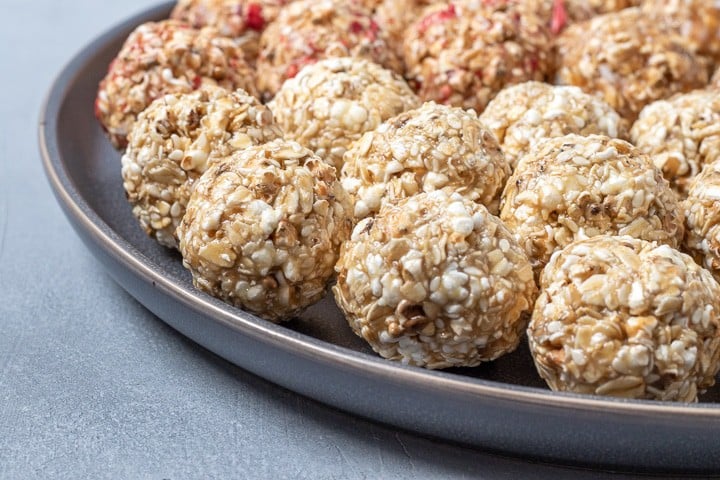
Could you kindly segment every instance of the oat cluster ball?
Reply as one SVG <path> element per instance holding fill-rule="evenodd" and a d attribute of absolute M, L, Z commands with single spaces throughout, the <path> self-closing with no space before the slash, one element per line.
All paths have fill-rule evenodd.
<path fill-rule="evenodd" d="M 402 112 L 419 106 L 420 102 L 402 77 L 370 61 L 357 58 L 344 57 L 325 59 L 305 68 L 295 77 L 286 81 L 275 97 L 268 105 L 274 113 L 276 120 L 288 137 L 311 149 L 321 157 L 341 169 L 343 156 L 352 143 L 364 133 L 375 129 L 384 121 Z"/>
<path fill-rule="evenodd" d="M 645 107 L 632 127 L 631 136 L 633 143 L 650 156 L 677 192 L 685 197 L 690 182 L 700 171 L 704 165 L 720 160 L 720 92 L 710 89 L 677 95 L 667 100 L 660 100 Z"/>
<path fill-rule="evenodd" d="M 501 222 L 481 205 L 445 191 L 437 191 L 430 193 L 422 193 L 382 208 L 376 217 L 366 219 L 357 224 L 349 241 L 344 245 L 336 267 L 337 283 L 333 290 L 337 303 L 344 312 L 354 332 L 368 342 L 380 356 L 407 364 L 436 369 L 455 366 L 475 366 L 484 361 L 492 360 L 515 349 L 526 324 L 524 313 L 531 308 L 536 291 L 531 268 L 524 253 Z"/>
<path fill-rule="evenodd" d="M 291 3 L 281 10 L 277 18 L 263 33 L 260 40 L 260 51 L 257 65 L 258 73 L 258 86 L 265 98 L 271 98 L 280 88 L 285 80 L 296 76 L 303 67 L 325 58 L 338 57 L 357 57 L 367 59 L 396 72 L 402 72 L 401 62 L 390 47 L 385 35 L 372 17 L 371 11 L 359 3 L 345 0 L 299 0 Z"/>
<path fill-rule="evenodd" d="M 185 267 L 191 271 L 196 287 L 234 305 L 272 321 L 278 321 L 292 317 L 322 297 L 331 278 L 341 244 L 349 237 L 352 223 L 349 200 L 336 178 L 335 170 L 312 152 L 295 142 L 277 140 L 272 142 L 247 148 L 215 162 L 197 182 L 189 201 L 186 214 L 178 228 L 179 246 Z"/>
<path fill-rule="evenodd" d="M 667 246 L 628 237 L 600 236 L 570 244 L 551 260 L 542 275 L 540 295 L 536 303 L 528 330 L 530 348 L 538 371 L 553 390 L 631 398 L 692 402 L 697 400 L 697 394 L 714 384 L 720 357 L 720 285 L 688 256 Z"/>
<path fill-rule="evenodd" d="M 666 98 L 675 93 L 688 91 L 705 86 L 708 81 L 708 60 L 693 53 L 682 38 L 660 22 L 648 22 L 640 8 L 629 8 L 617 13 L 600 16 L 586 22 L 570 26 L 557 40 L 558 64 L 556 83 L 578 86 L 588 93 L 599 95 L 622 116 L 633 122 L 642 108 L 655 100 Z"/>
<path fill-rule="evenodd" d="M 544 80 L 551 67 L 551 40 L 546 20 L 531 3 L 520 0 L 500 0 L 489 2 L 482 0 L 454 0 L 449 2 L 442 2 L 429 6 L 406 31 L 403 48 L 406 65 L 406 75 L 417 89 L 421 99 L 474 109 L 481 112 L 496 93 L 506 86 L 530 80 Z"/>
<path fill-rule="evenodd" d="M 171 20 L 143 24 L 132 32 L 111 64 L 107 74 L 100 84 L 95 104 L 95 113 L 115 148 L 122 149 L 127 145 L 127 136 L 138 115 L 154 100 L 166 94 L 191 92 L 205 85 L 217 85 L 230 90 L 241 88 L 252 94 L 256 93 L 254 72 L 245 61 L 242 50 L 231 39 L 221 36 L 216 29 L 209 27 L 197 30 L 182 22 Z"/>
<path fill-rule="evenodd" d="M 510 168 L 495 138 L 479 120 L 476 112 L 429 102 L 421 107 L 401 114 L 380 125 L 376 130 L 367 133 L 345 154 L 341 177 L 342 185 L 350 195 L 354 205 L 354 213 L 357 219 L 376 214 L 383 203 L 392 203 L 419 193 L 444 189 L 461 194 L 466 199 L 483 204 L 495 215 L 498 211 L 500 194 L 510 173 Z"/>
<path fill-rule="evenodd" d="M 259 37 L 264 28 L 277 17 L 280 8 L 293 0 L 179 0 L 171 13 L 171 18 L 185 22 L 196 28 L 211 26 L 217 28 L 221 35 L 233 38 L 240 43 L 247 58 L 253 62 L 258 53 L 259 45 Z"/>
<path fill-rule="evenodd" d="M 129 144 L 122 158 L 123 185 L 135 216 L 144 230 L 164 246 L 177 248 L 175 231 L 183 217 L 194 183 L 207 168 L 213 157 L 225 157 L 234 151 L 280 138 L 283 134 L 274 123 L 272 113 L 254 97 L 241 90 L 231 92 L 219 87 L 207 86 L 187 94 L 170 94 L 156 100 L 140 114 L 129 134 Z"/>
<path fill-rule="evenodd" d="M 583 135 L 602 134 L 615 138 L 628 139 L 629 124 L 621 117 L 604 101 L 583 91 L 577 87 L 567 86 L 554 86 L 544 83 L 531 81 L 509 87 L 501 91 L 487 106 L 480 119 L 492 132 L 497 138 L 504 154 L 513 168 L 521 157 L 533 149 L 543 139 L 562 136 L 573 133 Z"/>
<path fill-rule="evenodd" d="M 669 25 L 674 31 L 683 36 L 693 50 L 700 54 L 709 56 L 720 61 L 720 3 L 714 0 L 644 0 L 642 6 L 644 13 L 654 21 L 662 21 Z"/>
<path fill-rule="evenodd" d="M 691 254 L 698 264 L 704 267 L 712 273 L 716 280 L 720 282 L 720 160 L 705 166 L 700 174 L 689 184 L 688 195 L 682 204 L 685 218 L 685 226 L 686 232 L 683 244 L 684 249 Z"/>
<path fill-rule="evenodd" d="M 577 240 L 604 234 L 625 235 L 678 247 L 683 237 L 683 218 L 676 196 L 650 159 L 627 142 L 603 136 L 593 135 L 587 136 L 570 135 L 541 141 L 535 149 L 522 158 L 513 174 L 508 181 L 503 196 L 500 217 L 526 251 L 537 276 L 554 252 Z"/>

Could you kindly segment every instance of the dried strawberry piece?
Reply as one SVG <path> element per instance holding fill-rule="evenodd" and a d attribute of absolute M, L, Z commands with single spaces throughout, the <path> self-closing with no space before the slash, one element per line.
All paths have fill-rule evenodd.
<path fill-rule="evenodd" d="M 264 27 L 266 22 L 263 16 L 262 11 L 262 5 L 255 3 L 250 3 L 247 8 L 246 23 L 249 28 L 257 31 L 261 31 Z"/>
<path fill-rule="evenodd" d="M 567 24 L 568 18 L 566 9 L 564 4 L 564 0 L 554 0 L 553 5 L 551 23 L 551 30 L 553 34 L 559 34 L 564 28 Z"/>

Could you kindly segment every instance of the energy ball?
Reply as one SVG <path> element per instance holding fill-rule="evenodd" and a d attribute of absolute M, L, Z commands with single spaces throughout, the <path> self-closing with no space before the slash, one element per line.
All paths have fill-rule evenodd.
<path fill-rule="evenodd" d="M 504 189 L 500 217 L 524 248 L 537 275 L 547 263 L 554 252 L 577 240 L 604 234 L 625 235 L 678 247 L 683 237 L 683 219 L 676 196 L 650 158 L 625 141 L 597 135 L 583 137 L 575 134 L 541 141 L 535 149 L 522 158 Z"/>
<path fill-rule="evenodd" d="M 453 0 L 432 5 L 423 11 L 419 18 L 406 30 L 403 47 L 408 79 L 417 88 L 421 99 L 468 108 L 481 112 L 496 93 L 506 86 L 530 80 L 542 81 L 551 68 L 551 40 L 546 20 L 526 2 L 515 0 L 499 0 L 491 2 L 480 0 Z"/>
<path fill-rule="evenodd" d="M 673 188 L 682 196 L 686 196 L 689 183 L 700 171 L 703 166 L 720 159 L 720 92 L 708 89 L 695 91 L 652 103 L 644 108 L 631 130 L 631 136 L 633 143 L 651 157 L 656 165 L 670 182 Z"/>
<path fill-rule="evenodd" d="M 288 137 L 311 149 L 321 157 L 334 165 L 339 170 L 342 166 L 343 156 L 352 143 L 364 133 L 375 129 L 384 121 L 402 112 L 419 106 L 419 100 L 404 80 L 398 75 L 368 60 L 346 57 L 326 59 L 306 67 L 295 77 L 287 81 L 268 105 L 274 113 L 276 120 Z"/>
<path fill-rule="evenodd" d="M 129 134 L 129 145 L 122 159 L 123 185 L 136 217 L 145 231 L 163 245 L 172 248 L 177 248 L 175 230 L 183 217 L 194 183 L 207 168 L 213 157 L 224 157 L 236 150 L 280 138 L 283 134 L 273 121 L 272 113 L 254 97 L 241 90 L 230 92 L 219 87 L 208 86 L 191 93 L 167 95 L 155 101 L 140 114 Z"/>
<path fill-rule="evenodd" d="M 675 31 L 686 39 L 693 50 L 702 55 L 710 56 L 716 60 L 720 60 L 720 2 L 713 0 L 645 0 L 642 5 L 643 11 L 653 20 L 665 22 Z"/>
<path fill-rule="evenodd" d="M 528 330 L 530 349 L 539 373 L 553 390 L 630 398 L 692 402 L 697 400 L 697 394 L 714 384 L 720 358 L 720 287 L 711 274 L 697 265 L 690 257 L 667 246 L 628 237 L 599 236 L 570 244 L 551 260 L 542 276 L 541 293 L 536 303 Z"/>
<path fill-rule="evenodd" d="M 653 101 L 669 97 L 675 93 L 688 91 L 705 86 L 708 81 L 708 60 L 691 52 L 684 40 L 659 22 L 648 21 L 639 8 L 630 8 L 619 12 L 600 16 L 588 21 L 570 26 L 557 40 L 558 60 L 557 83 L 578 86 L 588 93 L 599 95 L 621 115 L 630 121 L 634 121 L 642 108 Z"/>
<path fill-rule="evenodd" d="M 430 192 L 445 188 L 460 194 L 466 199 L 484 204 L 495 215 L 498 211 L 500 194 L 510 173 L 510 169 L 495 138 L 479 120 L 476 112 L 429 102 L 421 107 L 401 114 L 387 121 L 375 130 L 367 133 L 345 154 L 341 182 L 353 201 L 356 220 L 376 214 L 384 202 L 392 203 L 421 192 Z"/>
<path fill-rule="evenodd" d="M 683 244 L 684 249 L 693 256 L 697 263 L 710 271 L 716 280 L 720 282 L 720 161 L 706 165 L 698 176 L 689 184 L 688 195 L 682 204 L 685 217 L 685 225 L 686 233 Z"/>
<path fill-rule="evenodd" d="M 234 38 L 240 43 L 248 60 L 254 60 L 257 55 L 259 46 L 259 37 L 264 28 L 277 17 L 280 8 L 293 0 L 179 0 L 171 13 L 171 18 L 187 22 L 195 28 L 201 28 L 207 26 L 212 26 L 218 29 L 221 35 Z"/>
<path fill-rule="evenodd" d="M 334 168 L 307 149 L 292 141 L 276 140 L 269 143 L 249 147 L 213 163 L 197 182 L 189 201 L 186 214 L 178 228 L 179 246 L 184 266 L 190 270 L 196 287 L 231 304 L 249 311 L 271 321 L 278 321 L 292 317 L 322 297 L 331 278 L 341 245 L 349 236 L 352 223 L 349 199 L 337 180 Z"/>
<path fill-rule="evenodd" d="M 443 190 L 402 199 L 397 205 L 385 205 L 376 217 L 363 219 L 354 229 L 351 238 L 343 247 L 336 268 L 338 275 L 333 291 L 337 302 L 355 333 L 366 340 L 382 357 L 408 364 L 435 369 L 460 366 L 475 366 L 484 361 L 490 361 L 515 349 L 526 324 L 526 314 L 531 308 L 536 292 L 531 268 L 524 253 L 498 218 L 490 214 L 485 207 L 455 194 L 450 195 Z"/>
<path fill-rule="evenodd" d="M 230 90 L 241 88 L 252 94 L 256 94 L 254 73 L 244 59 L 243 52 L 231 39 L 221 36 L 216 29 L 209 27 L 197 30 L 182 22 L 170 20 L 145 23 L 132 32 L 111 64 L 107 74 L 100 84 L 95 105 L 95 114 L 108 134 L 113 145 L 118 149 L 124 149 L 127 144 L 127 136 L 138 115 L 154 100 L 166 94 L 191 92 L 205 85 L 217 85 Z"/>
<path fill-rule="evenodd" d="M 269 25 L 261 37 L 258 64 L 258 87 L 266 98 L 270 98 L 278 91 L 285 80 L 296 76 L 303 67 L 325 58 L 338 57 L 357 57 L 367 59 L 396 72 L 402 72 L 402 63 L 389 45 L 386 37 L 372 17 L 371 11 L 358 3 L 341 0 L 299 0 L 293 2 L 281 11 L 276 21 Z"/>
<path fill-rule="evenodd" d="M 521 157 L 535 148 L 536 144 L 543 139 L 562 136 L 574 133 L 582 135 L 601 134 L 616 138 L 628 139 L 629 124 L 623 119 L 604 101 L 586 93 L 577 87 L 565 86 L 555 86 L 538 82 L 526 82 L 502 90 L 488 105 L 479 118 L 492 132 L 497 138 L 504 154 L 513 168 Z"/>

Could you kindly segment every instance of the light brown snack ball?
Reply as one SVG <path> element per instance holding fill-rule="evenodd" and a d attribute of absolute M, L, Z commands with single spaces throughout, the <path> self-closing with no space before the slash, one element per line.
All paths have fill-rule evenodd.
<path fill-rule="evenodd" d="M 530 266 L 524 253 L 501 222 L 481 205 L 445 191 L 434 191 L 403 199 L 395 206 L 385 205 L 376 217 L 363 219 L 354 229 L 351 238 L 343 247 L 336 268 L 338 275 L 334 292 L 336 301 L 356 334 L 366 340 L 382 357 L 408 364 L 434 369 L 458 366 L 475 366 L 484 361 L 492 360 L 515 349 L 526 324 L 524 313 L 530 310 L 536 291 Z"/>
<path fill-rule="evenodd" d="M 331 278 L 341 245 L 349 236 L 352 224 L 349 199 L 337 180 L 334 168 L 296 142 L 277 140 L 272 142 L 247 148 L 215 162 L 197 182 L 189 201 L 186 214 L 178 229 L 179 249 L 183 256 L 183 265 L 190 270 L 196 287 L 231 304 L 249 311 L 271 321 L 279 321 L 290 318 L 322 297 Z"/>
<path fill-rule="evenodd" d="M 555 83 L 578 86 L 587 92 L 600 96 L 628 121 L 634 121 L 642 108 L 653 101 L 669 97 L 678 92 L 684 92 L 705 86 L 708 80 L 708 60 L 691 52 L 684 40 L 660 22 L 649 21 L 639 8 L 629 8 L 616 13 L 607 14 L 571 26 L 557 38 L 558 63 Z"/>
<path fill-rule="evenodd" d="M 686 233 L 683 242 L 684 249 L 693 256 L 697 263 L 710 271 L 720 283 L 720 160 L 704 167 L 700 174 L 690 182 L 687 197 L 682 203 L 685 219 L 685 227 Z"/>
<path fill-rule="evenodd" d="M 694 91 L 686 94 L 679 94 L 667 100 L 657 101 L 645 107 L 632 127 L 631 136 L 633 143 L 650 156 L 674 189 L 683 197 L 687 194 L 688 183 L 699 173 L 703 166 L 720 159 L 720 92 L 711 89 Z"/>
<path fill-rule="evenodd" d="M 553 390 L 631 398 L 690 402 L 697 401 L 697 394 L 714 384 L 720 358 L 720 285 L 688 256 L 667 246 L 628 237 L 599 236 L 570 244 L 553 257 L 542 275 L 540 296 L 536 303 L 528 330 L 530 349 L 539 373 Z"/>
<path fill-rule="evenodd" d="M 119 149 L 124 149 L 127 144 L 127 136 L 138 115 L 154 100 L 166 94 L 191 92 L 205 85 L 217 85 L 232 91 L 241 88 L 255 96 L 256 91 L 254 73 L 246 62 L 242 51 L 231 39 L 221 36 L 216 29 L 209 27 L 198 30 L 193 29 L 187 24 L 173 20 L 145 23 L 132 32 L 111 64 L 107 74 L 100 84 L 95 104 L 95 115 L 107 132 L 113 145 Z"/>
<path fill-rule="evenodd" d="M 282 9 L 276 20 L 262 33 L 260 44 L 260 52 L 257 65 L 258 73 L 258 86 L 265 98 L 269 99 L 279 90 L 285 80 L 296 76 L 303 67 L 325 58 L 340 57 L 357 57 L 369 60 L 398 73 L 402 73 L 402 63 L 389 46 L 387 38 L 372 17 L 371 11 L 359 3 L 343 0 L 297 0 Z"/>
<path fill-rule="evenodd" d="M 570 135 L 541 141 L 535 149 L 522 158 L 503 192 L 500 217 L 526 251 L 537 276 L 554 252 L 577 240 L 604 234 L 625 235 L 678 247 L 683 237 L 683 219 L 676 196 L 649 158 L 627 142 L 598 135 L 587 136 Z"/>
<path fill-rule="evenodd" d="M 667 24 L 676 32 L 684 37 L 692 50 L 702 55 L 710 56 L 716 60 L 720 60 L 720 3 L 715 0 L 644 0 L 642 5 L 643 11 L 651 20 L 663 22 Z"/>
<path fill-rule="evenodd" d="M 247 59 L 254 63 L 258 53 L 260 33 L 276 18 L 281 7 L 293 0 L 179 0 L 171 12 L 171 18 L 189 23 L 195 28 L 201 28 L 207 26 L 215 27 L 223 36 L 232 37 L 241 45 Z"/>
<path fill-rule="evenodd" d="M 123 185 L 136 217 L 145 231 L 166 247 L 177 248 L 175 230 L 183 217 L 194 183 L 207 168 L 214 158 L 227 156 L 234 151 L 282 137 L 282 131 L 274 124 L 272 113 L 254 97 L 241 90 L 233 92 L 214 86 L 205 86 L 191 93 L 167 95 L 156 100 L 140 114 L 128 136 L 129 144 L 122 158 Z"/>
<path fill-rule="evenodd" d="M 506 86 L 530 80 L 542 81 L 551 68 L 551 40 L 546 19 L 539 14 L 536 7 L 521 0 L 499 0 L 491 2 L 480 0 L 454 0 L 449 2 L 441 2 L 427 7 L 413 24 L 407 28 L 403 46 L 406 74 L 411 84 L 415 86 L 421 99 L 468 108 L 481 112 L 496 93 Z"/>
<path fill-rule="evenodd" d="M 500 194 L 510 173 L 510 169 L 494 136 L 479 120 L 476 112 L 429 102 L 421 107 L 401 114 L 383 123 L 375 130 L 367 133 L 351 147 L 345 155 L 341 178 L 342 184 L 352 199 L 356 220 L 376 214 L 383 203 L 392 203 L 421 192 L 430 192 L 444 188 L 460 194 L 466 199 L 483 204 L 495 215 L 498 211 Z"/>
<path fill-rule="evenodd" d="M 488 104 L 480 119 L 493 133 L 497 138 L 504 154 L 513 168 L 524 154 L 534 149 L 538 142 L 544 139 L 575 133 L 580 135 L 603 134 L 614 138 L 629 139 L 628 122 L 623 119 L 604 101 L 586 93 L 577 87 L 567 86 L 555 86 L 539 82 L 527 82 L 505 88 Z"/>
<path fill-rule="evenodd" d="M 419 100 L 402 78 L 393 72 L 367 60 L 357 58 L 343 57 L 326 59 L 306 67 L 295 77 L 286 81 L 268 106 L 274 113 L 276 120 L 287 136 L 312 150 L 339 170 L 342 166 L 343 156 L 352 143 L 364 133 L 375 129 L 384 121 L 402 112 L 419 106 Z"/>

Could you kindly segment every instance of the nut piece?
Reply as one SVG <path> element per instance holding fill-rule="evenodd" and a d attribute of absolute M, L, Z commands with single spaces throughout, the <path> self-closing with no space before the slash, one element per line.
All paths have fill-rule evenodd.
<path fill-rule="evenodd" d="M 294 78 L 288 80 L 268 105 L 274 113 L 276 120 L 289 138 L 297 141 L 340 169 L 344 154 L 351 144 L 365 132 L 373 130 L 386 120 L 402 112 L 419 106 L 420 102 L 404 80 L 398 75 L 367 60 L 345 57 L 326 59 L 305 68 Z"/>
<path fill-rule="evenodd" d="M 275 322 L 290 318 L 322 297 L 331 278 L 341 244 L 349 237 L 352 223 L 349 199 L 337 180 L 334 169 L 310 151 L 295 142 L 276 140 L 269 143 L 251 147 L 214 162 L 197 182 L 188 204 L 186 215 L 178 228 L 179 246 L 184 266 L 191 271 L 196 287 L 227 302 Z"/>
<path fill-rule="evenodd" d="M 108 134 L 113 145 L 118 149 L 124 149 L 127 144 L 127 136 L 138 115 L 154 100 L 166 94 L 191 92 L 205 85 L 218 85 L 231 91 L 241 88 L 252 94 L 256 94 L 254 73 L 245 61 L 242 50 L 231 39 L 221 36 L 216 29 L 209 27 L 197 30 L 182 22 L 168 20 L 143 24 L 130 34 L 118 55 L 111 64 L 107 75 L 100 83 L 95 106 L 95 114 Z"/>
<path fill-rule="evenodd" d="M 496 136 L 506 157 L 514 169 L 521 156 L 534 149 L 539 140 L 575 133 L 581 135 L 602 134 L 615 138 L 628 139 L 628 124 L 608 105 L 602 100 L 583 92 L 578 87 L 554 86 L 538 82 L 527 82 L 503 89 L 487 106 L 480 119 Z"/>
<path fill-rule="evenodd" d="M 644 0 L 642 5 L 643 11 L 652 21 L 664 22 L 680 35 L 684 36 L 692 50 L 702 55 L 710 56 L 716 60 L 720 60 L 720 3 L 714 0 Z"/>
<path fill-rule="evenodd" d="M 627 142 L 603 136 L 593 135 L 587 137 L 570 135 L 541 141 L 534 150 L 521 159 L 515 171 L 508 181 L 503 196 L 500 216 L 527 253 L 537 276 L 553 253 L 576 240 L 605 234 L 626 235 L 678 247 L 683 235 L 683 218 L 675 195 L 662 175 L 653 165 L 651 159 Z"/>
<path fill-rule="evenodd" d="M 392 203 L 420 192 L 430 192 L 445 188 L 460 194 L 466 199 L 484 204 L 495 215 L 498 211 L 500 193 L 510 173 L 510 169 L 495 138 L 479 120 L 476 112 L 429 102 L 418 109 L 406 112 L 387 121 L 374 131 L 366 133 L 345 155 L 341 178 L 344 187 L 353 200 L 356 219 L 376 214 L 384 202 Z"/>
<path fill-rule="evenodd" d="M 484 361 L 492 360 L 515 349 L 526 322 L 524 313 L 531 308 L 536 291 L 530 266 L 524 253 L 501 222 L 483 207 L 456 194 L 450 196 L 443 190 L 402 199 L 396 206 L 385 205 L 376 217 L 363 219 L 355 228 L 351 238 L 343 247 L 336 268 L 338 279 L 333 291 L 337 302 L 355 333 L 365 339 L 375 351 L 385 358 L 434 369 L 456 366 L 475 366 Z"/>
<path fill-rule="evenodd" d="M 716 90 L 695 90 L 690 93 L 677 95 L 668 100 L 657 101 L 644 108 L 631 130 L 631 136 L 633 143 L 650 156 L 655 164 L 670 182 L 672 187 L 683 197 L 687 194 L 688 184 L 700 171 L 703 166 L 720 159 L 720 95 Z"/>
<path fill-rule="evenodd" d="M 639 8 L 630 8 L 619 12 L 596 17 L 589 21 L 570 26 L 557 40 L 559 68 L 557 74 L 557 83 L 580 86 L 586 92 L 599 95 L 621 115 L 630 121 L 634 121 L 641 109 L 653 101 L 668 97 L 677 92 L 684 92 L 705 86 L 708 80 L 708 60 L 691 52 L 683 39 L 661 23 L 648 21 Z"/>
<path fill-rule="evenodd" d="M 546 19 L 539 14 L 537 7 L 527 2 L 516 0 L 498 0 L 490 2 L 479 0 L 454 0 L 447 3 L 442 2 L 428 7 L 416 21 L 406 31 L 403 48 L 408 77 L 412 86 L 416 86 L 421 99 L 475 109 L 480 113 L 496 93 L 506 86 L 530 80 L 543 80 L 551 67 L 550 53 L 551 43 Z"/>
<path fill-rule="evenodd" d="M 171 18 L 189 23 L 193 28 L 200 28 L 210 26 L 217 28 L 221 35 L 233 38 L 240 43 L 247 59 L 253 62 L 257 56 L 259 45 L 259 37 L 264 28 L 277 17 L 280 8 L 293 0 L 179 0 L 171 13 Z"/>
<path fill-rule="evenodd" d="M 356 57 L 368 59 L 398 73 L 402 72 L 402 64 L 389 46 L 385 35 L 373 19 L 370 11 L 358 3 L 341 0 L 299 0 L 293 2 L 281 11 L 276 21 L 269 25 L 261 37 L 258 65 L 258 87 L 266 98 L 270 98 L 278 91 L 285 80 L 294 77 L 304 66 L 325 58 L 338 57 Z"/>
<path fill-rule="evenodd" d="M 683 201 L 682 206 L 685 216 L 686 235 L 684 239 L 683 247 L 693 256 L 697 263 L 708 269 L 719 282 L 720 280 L 720 161 L 706 165 L 701 172 L 689 185 L 687 198 Z"/>
<path fill-rule="evenodd" d="M 714 384 L 720 358 L 720 285 L 688 256 L 667 246 L 628 237 L 599 236 L 573 243 L 554 256 L 542 274 L 540 296 L 537 300 L 528 330 L 530 349 L 539 373 L 553 390 L 631 398 L 692 402 L 697 400 L 697 394 Z"/>
<path fill-rule="evenodd" d="M 192 93 L 167 95 L 155 101 L 140 114 L 128 136 L 129 145 L 122 159 L 123 184 L 136 217 L 145 231 L 167 247 L 176 248 L 175 230 L 182 219 L 194 183 L 207 168 L 213 157 L 223 157 L 252 145 L 264 143 L 282 136 L 280 129 L 274 124 L 271 112 L 254 97 L 241 90 L 231 92 L 216 86 L 206 86 Z"/>

